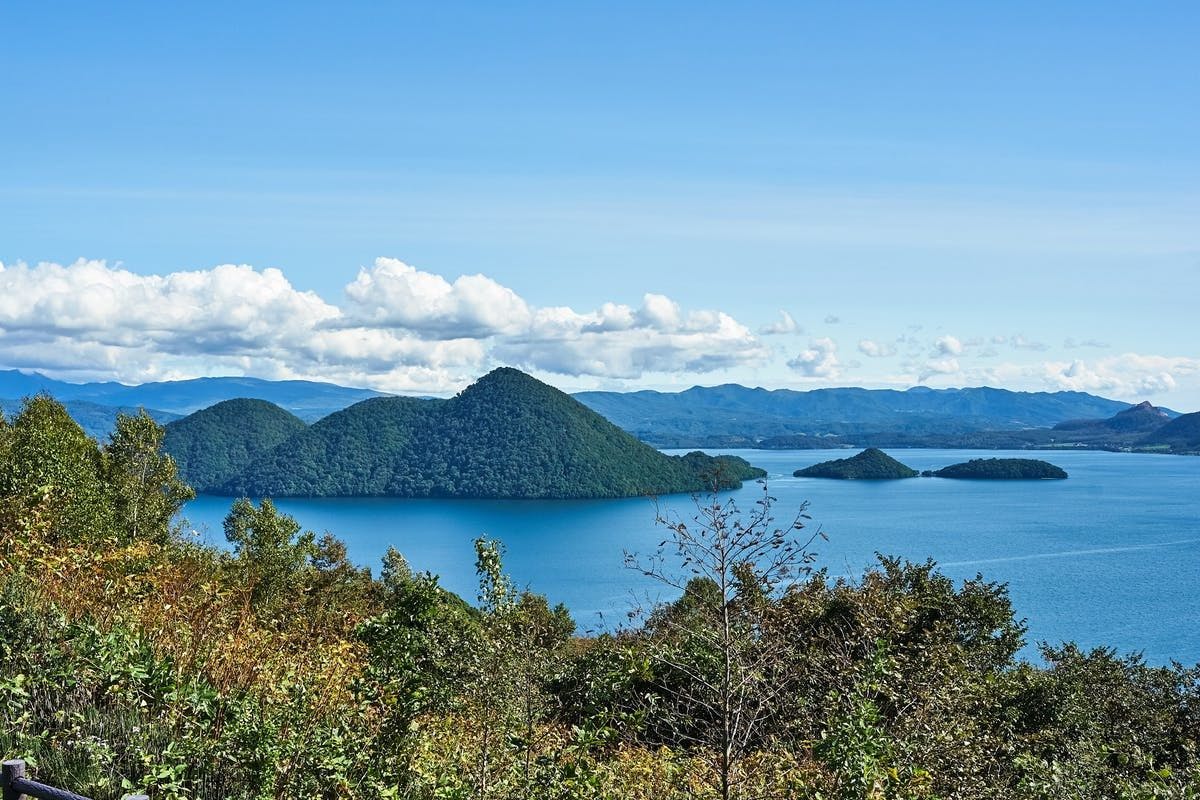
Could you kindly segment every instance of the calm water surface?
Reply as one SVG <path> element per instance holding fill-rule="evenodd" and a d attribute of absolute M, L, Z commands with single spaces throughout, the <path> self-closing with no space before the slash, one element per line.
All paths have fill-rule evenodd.
<path fill-rule="evenodd" d="M 1044 457 L 1071 473 L 1067 481 L 978 482 L 938 479 L 868 482 L 792 478 L 793 469 L 850 454 L 846 451 L 748 451 L 730 451 L 767 470 L 780 521 L 806 501 L 829 540 L 815 544 L 819 565 L 838 575 L 857 575 L 881 553 L 922 561 L 932 557 L 945 574 L 959 580 L 981 573 L 989 580 L 1007 582 L 1018 616 L 1029 620 L 1027 657 L 1036 658 L 1035 643 L 1073 640 L 1086 647 L 1108 645 L 1123 651 L 1142 651 L 1152 663 L 1200 660 L 1200 458 L 1095 452 L 1053 452 Z M 470 599 L 476 594 L 472 540 L 482 534 L 502 539 L 507 548 L 506 568 L 518 583 L 569 606 L 581 630 L 599 630 L 620 624 L 636 601 L 658 591 L 623 566 L 623 551 L 651 552 L 663 537 L 649 500 L 550 501 L 351 499 L 282 499 L 276 505 L 316 532 L 330 531 L 346 541 L 353 559 L 376 570 L 387 545 L 397 546 L 415 568 L 440 574 L 442 585 Z M 1029 457 L 1029 453 L 892 449 L 891 453 L 918 471 L 983 456 Z M 186 518 L 209 542 L 222 543 L 221 523 L 231 500 L 204 496 L 187 505 Z M 663 498 L 663 507 L 686 514 L 693 508 L 687 495 Z M 748 509 L 761 494 L 760 488 L 751 483 L 734 495 Z"/>

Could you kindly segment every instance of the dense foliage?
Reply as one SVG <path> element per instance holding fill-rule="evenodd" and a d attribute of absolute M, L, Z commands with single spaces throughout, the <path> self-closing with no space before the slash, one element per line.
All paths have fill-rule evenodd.
<path fill-rule="evenodd" d="M 876 448 L 869 448 L 852 457 L 823 462 L 793 472 L 795 477 L 814 477 L 823 478 L 876 480 L 909 478 L 918 476 L 917 472 Z"/>
<path fill-rule="evenodd" d="M 1069 476 L 1064 470 L 1057 466 L 1041 460 L 1010 458 L 989 458 L 987 459 L 973 459 L 967 462 L 952 465 L 927 473 L 935 477 L 961 479 L 1035 480 L 1048 479 L 1065 479 Z"/>
<path fill-rule="evenodd" d="M 1174 452 L 1195 454 L 1200 453 L 1200 412 L 1183 415 L 1169 422 L 1138 443 L 1141 447 L 1150 449 L 1157 448 L 1164 448 Z"/>
<path fill-rule="evenodd" d="M 210 492 L 218 490 L 257 460 L 305 429 L 305 423 L 291 413 L 266 401 L 250 399 L 235 399 L 218 403 L 167 425 L 164 448 L 176 461 L 181 475 L 199 492 Z"/>
<path fill-rule="evenodd" d="M 115 429 L 117 418 L 122 415 L 130 416 L 144 412 L 160 424 L 165 424 L 180 418 L 181 415 L 133 406 L 110 406 L 84 401 L 65 401 L 63 405 L 73 420 L 78 423 L 87 435 L 98 440 L 106 439 Z M 24 405 L 20 399 L 0 399 L 0 414 L 7 414 L 15 417 Z"/>
<path fill-rule="evenodd" d="M 668 531 L 648 570 L 683 590 L 676 601 L 652 608 L 625 632 L 579 639 L 567 611 L 514 586 L 504 574 L 500 544 L 481 538 L 474 545 L 480 592 L 471 606 L 389 550 L 378 578 L 350 563 L 339 540 L 311 535 L 269 503 L 235 502 L 225 523 L 228 550 L 183 541 L 170 527 L 171 513 L 189 495 L 157 448 L 161 430 L 145 418 L 127 418 L 103 447 L 87 439 L 53 401 L 35 397 L 12 423 L 0 422 L 0 752 L 29 760 L 35 778 L 104 800 L 141 789 L 157 800 L 281 800 L 294 797 L 533 800 L 700 800 L 765 798 L 1018 800 L 1194 798 L 1200 790 L 1200 668 L 1147 666 L 1141 659 L 1066 645 L 1044 649 L 1045 667 L 1018 661 L 1024 633 L 1003 587 L 978 577 L 956 585 L 933 566 L 885 558 L 854 581 L 809 572 L 807 516 L 776 527 L 769 495 L 748 513 L 715 496 L 684 517 L 664 513 Z"/>
<path fill-rule="evenodd" d="M 393 397 L 370 399 L 327 417 L 255 461 L 244 472 L 226 481 L 221 491 L 230 495 L 277 496 L 531 497 L 549 498 L 630 496 L 704 490 L 715 485 L 729 487 L 764 474 L 741 459 L 693 453 L 683 457 L 669 457 L 640 442 L 563 393 L 516 370 L 504 368 L 493 371 L 449 401 Z"/>

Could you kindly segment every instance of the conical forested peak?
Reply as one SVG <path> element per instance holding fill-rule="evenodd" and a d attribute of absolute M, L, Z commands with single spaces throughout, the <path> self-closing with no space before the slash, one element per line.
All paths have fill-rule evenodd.
<path fill-rule="evenodd" d="M 214 491 L 257 459 L 307 428 L 304 422 L 283 408 L 264 400 L 241 398 L 223 401 L 166 425 L 163 449 L 175 459 L 182 477 L 199 492 Z"/>
<path fill-rule="evenodd" d="M 545 386 L 549 385 L 516 368 L 504 366 L 494 369 L 477 379 L 473 385 L 480 386 L 506 382 L 521 382 Z"/>
<path fill-rule="evenodd" d="M 219 402 L 172 423 L 177 425 L 189 419 L 193 420 L 194 425 L 197 420 L 234 414 L 247 415 L 252 422 L 257 422 L 264 418 L 269 418 L 295 421 L 303 428 L 304 422 L 290 412 L 275 404 L 265 400 L 249 398 L 236 398 Z"/>
<path fill-rule="evenodd" d="M 502 394 L 519 396 L 523 393 L 532 395 L 555 394 L 568 398 L 570 396 L 516 368 L 508 367 L 499 367 L 485 374 L 461 392 L 459 396 Z"/>
<path fill-rule="evenodd" d="M 708 486 L 702 476 L 722 468 L 726 487 L 763 473 L 739 459 L 716 460 L 702 454 L 685 459 L 665 455 L 641 442 L 563 392 L 516 369 L 502 367 L 487 374 L 452 399 L 437 401 L 392 397 L 367 400 L 328 417 L 255 462 L 225 484 L 222 491 L 235 494 L 289 496 L 532 497 L 614 497 L 702 490 Z"/>

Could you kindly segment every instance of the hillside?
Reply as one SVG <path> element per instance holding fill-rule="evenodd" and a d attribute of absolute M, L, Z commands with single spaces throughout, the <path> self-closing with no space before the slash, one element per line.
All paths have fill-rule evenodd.
<path fill-rule="evenodd" d="M 1144 448 L 1167 448 L 1174 452 L 1183 453 L 1200 453 L 1200 411 L 1180 416 L 1159 428 L 1153 433 L 1140 440 L 1138 444 Z"/>
<path fill-rule="evenodd" d="M 1129 408 L 1129 404 L 1078 392 L 1029 393 L 990 388 L 936 389 L 918 387 L 904 391 L 839 388 L 807 391 L 775 390 L 725 385 L 713 387 L 696 387 L 677 393 L 643 391 L 630 393 L 586 392 L 575 395 L 577 399 L 643 440 L 661 446 L 680 446 L 712 436 L 739 436 L 756 439 L 799 435 L 947 435 L 983 431 L 1013 431 L 1031 428 L 1047 428 L 1064 420 L 1107 417 Z"/>
<path fill-rule="evenodd" d="M 259 496 L 351 496 L 555 498 L 631 496 L 701 490 L 710 484 L 709 477 L 715 470 L 723 487 L 765 474 L 738 458 L 714 458 L 697 453 L 682 457 L 667 456 L 642 443 L 569 396 L 515 369 L 503 368 L 490 373 L 450 400 L 386 397 L 367 400 L 321 420 L 260 459 L 221 488 L 223 493 Z"/>
<path fill-rule="evenodd" d="M 876 448 L 869 448 L 852 457 L 822 462 L 809 467 L 797 470 L 792 474 L 796 477 L 812 477 L 851 480 L 877 480 L 910 478 L 918 476 L 917 472 Z"/>
<path fill-rule="evenodd" d="M 933 477 L 982 480 L 1029 480 L 1066 479 L 1069 475 L 1058 466 L 1036 459 L 991 458 L 987 459 L 975 459 L 926 473 Z"/>
<path fill-rule="evenodd" d="M 1111 434 L 1129 434 L 1136 433 L 1147 434 L 1161 427 L 1171 419 L 1171 415 L 1146 401 L 1120 412 L 1110 418 L 1097 420 L 1071 420 L 1054 425 L 1054 431 L 1068 431 L 1074 434 L 1106 435 Z"/>
<path fill-rule="evenodd" d="M 256 460 L 305 429 L 305 423 L 285 410 L 266 401 L 251 399 L 235 399 L 221 402 L 167 425 L 162 449 L 174 458 L 182 477 L 199 492 L 210 492 L 218 489 Z"/>

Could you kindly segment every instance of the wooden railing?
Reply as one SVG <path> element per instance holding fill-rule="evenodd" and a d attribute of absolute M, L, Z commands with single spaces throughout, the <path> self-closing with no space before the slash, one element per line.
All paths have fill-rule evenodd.
<path fill-rule="evenodd" d="M 0 800 L 91 800 L 90 798 L 62 789 L 50 786 L 28 779 L 25 775 L 26 763 L 22 760 L 4 760 L 0 774 Z M 147 795 L 125 795 L 123 800 L 148 800 Z"/>

